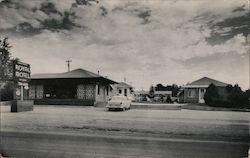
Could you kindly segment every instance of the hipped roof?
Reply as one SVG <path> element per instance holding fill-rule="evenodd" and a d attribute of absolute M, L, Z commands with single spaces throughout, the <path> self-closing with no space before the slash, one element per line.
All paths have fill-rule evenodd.
<path fill-rule="evenodd" d="M 134 88 L 132 86 L 124 82 L 119 82 L 116 86 L 120 88 Z"/>
<path fill-rule="evenodd" d="M 110 81 L 112 83 L 118 83 L 114 81 L 113 81 L 102 76 L 98 74 L 96 74 L 92 72 L 82 69 L 76 69 L 71 71 L 62 73 L 44 73 L 31 75 L 31 80 L 35 80 L 38 79 L 42 80 L 47 79 L 86 79 L 97 78 L 101 78 Z"/>
<path fill-rule="evenodd" d="M 229 84 L 216 80 L 206 77 L 204 77 L 202 78 L 197 80 L 192 82 L 193 83 L 190 83 L 183 87 L 194 87 L 198 86 L 196 87 L 203 86 L 209 86 L 212 82 L 215 86 L 226 87 L 228 84 L 229 86 Z"/>

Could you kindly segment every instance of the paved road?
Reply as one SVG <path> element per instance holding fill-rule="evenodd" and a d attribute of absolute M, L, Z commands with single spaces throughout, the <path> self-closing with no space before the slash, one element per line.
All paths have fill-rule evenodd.
<path fill-rule="evenodd" d="M 3 151 L 6 156 L 29 158 L 48 158 L 53 157 L 68 158 L 70 157 L 75 158 L 80 157 L 103 158 L 141 158 L 139 157 L 148 158 L 162 158 L 171 157 L 178 158 L 242 158 L 247 156 L 248 144 L 244 143 L 213 141 L 203 141 L 179 139 L 163 139 L 132 137 L 117 137 L 90 135 L 86 135 L 52 134 L 10 132 L 2 132 L 1 134 L 2 138 L 1 145 Z"/>

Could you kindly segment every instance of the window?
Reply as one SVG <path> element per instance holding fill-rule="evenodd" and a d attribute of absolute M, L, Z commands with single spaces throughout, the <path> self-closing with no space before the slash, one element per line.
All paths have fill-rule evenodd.
<path fill-rule="evenodd" d="M 119 94 L 123 93 L 122 92 L 121 88 L 119 91 Z"/>
<path fill-rule="evenodd" d="M 107 97 L 109 94 L 109 86 L 107 86 L 106 90 L 107 88 Z"/>
<path fill-rule="evenodd" d="M 195 96 L 195 89 L 189 89 L 188 92 L 188 97 L 190 98 L 194 98 Z"/>
<path fill-rule="evenodd" d="M 127 89 L 124 89 L 124 96 L 127 96 Z"/>

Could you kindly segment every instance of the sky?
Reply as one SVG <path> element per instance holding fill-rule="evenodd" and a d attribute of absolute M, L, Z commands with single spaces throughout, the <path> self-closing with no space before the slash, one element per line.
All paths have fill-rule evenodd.
<path fill-rule="evenodd" d="M 243 0 L 98 0 L 0 0 L 0 37 L 8 37 L 12 46 L 11 50 L 12 56 L 30 64 L 32 74 L 66 72 L 67 68 L 66 60 L 71 59 L 70 70 L 81 68 L 97 73 L 99 70 L 101 75 L 116 81 L 125 81 L 131 84 L 138 90 L 148 90 L 150 86 L 160 83 L 164 85 L 171 84 L 183 85 L 205 76 L 231 84 L 238 84 L 244 89 L 249 89 L 249 51 L 250 29 L 249 0 Z"/>

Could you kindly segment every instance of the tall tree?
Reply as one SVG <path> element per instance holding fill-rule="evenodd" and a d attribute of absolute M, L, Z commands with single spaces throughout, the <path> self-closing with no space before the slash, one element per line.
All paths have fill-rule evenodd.
<path fill-rule="evenodd" d="M 10 54 L 10 49 L 11 47 L 8 41 L 8 38 L 4 37 L 6 38 L 1 39 L 0 37 L 0 102 L 1 100 L 1 89 L 3 88 L 4 84 L 8 79 L 9 78 L 10 58 L 11 52 Z"/>
<path fill-rule="evenodd" d="M 10 54 L 11 56 L 10 49 L 11 47 L 8 41 L 8 38 L 4 38 L 3 41 L 0 37 L 0 81 L 6 81 L 7 78 L 8 80 L 8 73 L 10 62 Z"/>

